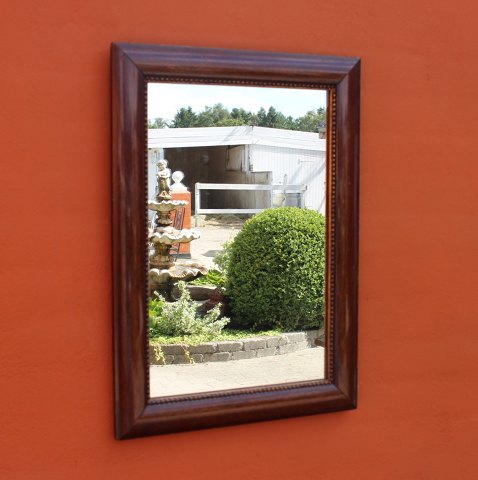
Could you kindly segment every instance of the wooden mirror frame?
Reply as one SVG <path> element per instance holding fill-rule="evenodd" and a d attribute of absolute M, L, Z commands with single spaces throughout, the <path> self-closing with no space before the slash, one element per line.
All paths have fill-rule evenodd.
<path fill-rule="evenodd" d="M 358 256 L 359 102 L 360 62 L 358 58 L 285 53 L 114 43 L 112 47 L 113 278 L 114 308 L 114 363 L 116 438 L 120 439 L 356 408 L 357 392 L 357 304 Z M 147 85 L 149 81 L 328 89 L 327 127 L 327 218 L 326 339 L 325 379 L 171 397 L 149 398 L 148 319 L 147 290 Z"/>

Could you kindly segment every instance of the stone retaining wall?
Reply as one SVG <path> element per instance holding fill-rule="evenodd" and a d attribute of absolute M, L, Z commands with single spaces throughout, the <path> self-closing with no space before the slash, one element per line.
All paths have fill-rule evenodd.
<path fill-rule="evenodd" d="M 196 345 L 178 344 L 155 346 L 150 346 L 150 363 L 162 365 L 167 364 L 181 364 L 230 361 L 285 354 L 317 346 L 323 345 L 324 331 L 322 329 L 287 333 L 276 336 L 263 336 L 227 341 L 208 342 Z"/>

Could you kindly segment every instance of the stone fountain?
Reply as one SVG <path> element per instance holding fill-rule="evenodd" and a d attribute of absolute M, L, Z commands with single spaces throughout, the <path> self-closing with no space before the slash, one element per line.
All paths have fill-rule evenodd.
<path fill-rule="evenodd" d="M 171 171 L 167 166 L 167 160 L 159 160 L 157 175 L 157 193 L 155 199 L 148 202 L 148 208 L 155 212 L 154 224 L 149 235 L 150 248 L 149 263 L 149 291 L 150 295 L 156 290 L 171 301 L 171 289 L 178 280 L 189 281 L 206 274 L 209 269 L 198 263 L 175 263 L 170 253 L 172 245 L 188 243 L 199 238 L 200 234 L 197 230 L 185 229 L 178 230 L 172 227 L 171 212 L 184 208 L 188 202 L 184 200 L 173 200 L 171 196 L 171 188 L 170 183 Z"/>

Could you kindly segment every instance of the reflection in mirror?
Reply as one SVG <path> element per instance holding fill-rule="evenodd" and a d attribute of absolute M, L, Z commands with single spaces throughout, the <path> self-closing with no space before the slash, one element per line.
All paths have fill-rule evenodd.
<path fill-rule="evenodd" d="M 150 397 L 160 397 L 322 379 L 324 375 L 325 244 L 326 178 L 326 90 L 320 90 L 158 83 L 148 83 L 148 173 L 150 365 Z"/>

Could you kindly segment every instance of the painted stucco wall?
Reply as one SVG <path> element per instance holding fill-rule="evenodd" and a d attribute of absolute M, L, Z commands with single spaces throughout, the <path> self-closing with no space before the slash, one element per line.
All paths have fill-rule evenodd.
<path fill-rule="evenodd" d="M 478 206 L 477 195 L 478 65 L 478 4 L 473 0 L 447 1 L 331 0 L 324 2 L 305 0 L 282 3 L 271 0 L 243 2 L 139 0 L 44 0 L 7 3 L 0 16 L 1 168 L 0 179 L 1 259 L 0 278 L 1 312 L 0 479 L 184 479 L 388 479 L 475 479 L 478 475 L 478 347 Z M 120 442 L 113 439 L 112 352 L 111 316 L 110 95 L 109 43 L 113 41 L 178 44 L 361 56 L 362 60 L 359 408 L 355 411 Z"/>

